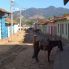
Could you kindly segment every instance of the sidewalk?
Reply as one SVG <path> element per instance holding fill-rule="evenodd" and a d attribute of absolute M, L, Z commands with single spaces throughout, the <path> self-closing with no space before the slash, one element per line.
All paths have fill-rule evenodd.
<path fill-rule="evenodd" d="M 55 60 L 54 65 L 54 69 L 69 69 L 69 45 L 68 45 L 64 47 L 64 51 L 62 52 L 58 52 L 58 53 Z"/>
<path fill-rule="evenodd" d="M 19 44 L 23 42 L 24 41 L 25 31 L 24 30 L 17 32 L 17 33 L 10 36 L 9 38 L 5 39 L 1 39 L 0 41 L 0 45 L 4 45 L 15 44 Z"/>

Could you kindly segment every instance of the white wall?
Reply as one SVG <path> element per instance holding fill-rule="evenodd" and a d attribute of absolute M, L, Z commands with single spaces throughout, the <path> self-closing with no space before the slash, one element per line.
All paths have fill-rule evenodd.
<path fill-rule="evenodd" d="M 11 33 L 11 26 L 8 26 L 8 37 L 10 37 Z"/>
<path fill-rule="evenodd" d="M 11 26 L 7 26 L 8 28 L 8 37 L 10 37 L 11 33 Z M 15 34 L 18 30 L 18 25 L 14 25 L 13 30 L 14 28 L 14 32 Z"/>
<path fill-rule="evenodd" d="M 64 23 L 64 33 L 63 37 L 67 39 L 68 39 L 68 25 L 69 24 L 65 23 Z M 66 25 L 67 24 L 67 35 L 66 32 Z"/>
<path fill-rule="evenodd" d="M 14 32 L 15 34 L 18 30 L 18 24 L 16 25 L 14 25 Z"/>
<path fill-rule="evenodd" d="M 69 23 L 68 22 L 61 22 L 61 23 L 60 22 L 55 24 L 56 27 L 57 29 L 56 32 L 58 36 L 60 36 L 60 33 L 63 38 L 68 39 L 69 37 L 68 37 L 68 32 L 69 32 L 69 30 L 68 30 L 68 25 Z M 45 31 L 46 31 L 46 33 L 51 33 L 51 28 L 50 27 L 52 26 L 50 24 L 46 25 L 46 30 Z M 62 28 L 60 28 L 60 25 L 63 24 L 64 25 L 63 31 L 65 32 L 61 34 L 61 32 L 62 30 L 60 31 L 60 29 L 62 29 Z M 59 29 L 58 29 L 58 24 L 59 24 Z M 66 30 L 67 30 L 67 34 L 66 34 Z M 66 24 L 67 24 L 67 27 L 66 27 Z M 42 29 L 43 32 L 43 29 Z M 58 30 L 59 30 L 59 33 Z M 41 26 L 40 26 L 41 27 Z M 67 29 L 66 29 L 67 28 Z"/>
<path fill-rule="evenodd" d="M 63 38 L 68 39 L 68 23 L 65 22 L 62 22 L 62 23 L 57 23 L 57 35 L 60 36 L 61 31 L 60 30 L 61 29 L 60 26 L 62 24 L 64 25 L 63 31 L 64 30 L 64 33 L 62 34 L 61 35 Z M 58 24 L 59 24 L 59 32 L 58 32 Z M 66 34 L 66 30 L 67 30 L 67 34 Z M 66 27 L 66 24 L 67 24 L 67 27 Z M 67 29 L 66 29 L 67 28 Z"/>

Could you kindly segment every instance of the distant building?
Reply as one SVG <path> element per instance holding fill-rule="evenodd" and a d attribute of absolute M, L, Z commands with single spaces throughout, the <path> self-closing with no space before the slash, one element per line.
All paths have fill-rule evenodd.
<path fill-rule="evenodd" d="M 56 17 L 56 18 L 51 20 L 47 23 L 43 24 L 43 22 L 40 27 L 42 27 L 39 29 L 43 30 L 41 31 L 47 34 L 54 35 L 61 36 L 66 39 L 69 39 L 69 19 L 68 21 L 65 17 L 61 16 L 63 17 Z"/>

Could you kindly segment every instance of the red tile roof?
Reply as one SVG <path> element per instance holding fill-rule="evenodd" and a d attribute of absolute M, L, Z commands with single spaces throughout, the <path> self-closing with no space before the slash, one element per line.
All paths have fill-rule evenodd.
<path fill-rule="evenodd" d="M 56 17 L 49 19 L 51 20 L 45 19 L 38 19 L 38 23 L 42 25 L 53 24 L 54 24 L 58 21 L 65 20 L 67 19 L 63 16 L 59 16 L 61 17 Z"/>
<path fill-rule="evenodd" d="M 49 20 L 45 19 L 38 19 L 38 23 L 44 25 L 46 25 L 47 24 Z"/>
<path fill-rule="evenodd" d="M 40 19 L 39 18 L 38 23 L 42 25 L 53 24 L 57 21 L 54 19 L 48 20 L 50 19 Z"/>

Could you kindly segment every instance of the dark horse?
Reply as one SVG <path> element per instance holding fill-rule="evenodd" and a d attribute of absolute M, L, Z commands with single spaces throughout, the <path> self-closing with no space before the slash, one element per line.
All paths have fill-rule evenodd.
<path fill-rule="evenodd" d="M 61 50 L 59 51 L 63 51 L 62 41 L 60 40 L 48 40 L 48 44 L 46 45 L 39 44 L 41 43 L 39 41 L 35 41 L 34 44 L 34 53 L 32 58 L 33 58 L 37 59 L 35 60 L 38 61 L 38 55 L 40 51 L 40 50 L 44 50 L 48 51 L 48 62 L 50 62 L 50 55 L 51 51 L 54 47 L 59 46 L 57 47 Z"/>

